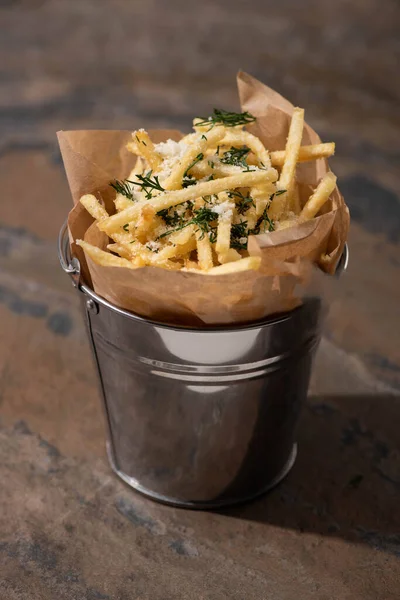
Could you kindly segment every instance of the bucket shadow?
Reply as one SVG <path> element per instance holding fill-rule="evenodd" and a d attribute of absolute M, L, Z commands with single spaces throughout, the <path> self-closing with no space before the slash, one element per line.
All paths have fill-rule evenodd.
<path fill-rule="evenodd" d="M 400 495 L 400 438 L 398 427 L 400 420 L 400 397 L 375 395 L 357 396 L 329 396 L 311 397 L 304 408 L 297 434 L 298 456 L 293 469 L 285 481 L 270 493 L 249 504 L 218 512 L 232 517 L 289 528 L 302 532 L 311 532 L 326 536 L 334 536 L 358 543 L 365 543 L 400 557 L 400 513 L 398 506 Z"/>

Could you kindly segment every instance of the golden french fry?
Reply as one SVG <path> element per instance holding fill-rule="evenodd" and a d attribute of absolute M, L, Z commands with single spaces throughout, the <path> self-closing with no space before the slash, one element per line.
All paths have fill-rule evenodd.
<path fill-rule="evenodd" d="M 137 268 L 132 262 L 124 258 L 118 257 L 110 253 L 104 251 L 82 240 L 76 240 L 76 243 L 83 248 L 84 252 L 96 263 L 102 266 L 119 267 L 123 267 L 131 269 Z"/>
<path fill-rule="evenodd" d="M 144 204 L 141 209 L 139 218 L 136 224 L 134 232 L 135 238 L 139 240 L 143 244 L 147 239 L 147 235 L 150 231 L 154 223 L 154 219 L 156 211 L 152 205 L 148 204 Z"/>
<path fill-rule="evenodd" d="M 116 243 L 112 243 L 107 245 L 107 249 L 111 252 L 117 253 L 118 254 L 123 258 L 128 259 L 132 259 L 133 257 L 128 250 L 124 245 Z"/>
<path fill-rule="evenodd" d="M 222 142 L 225 145 L 241 146 L 245 145 L 251 150 L 263 167 L 267 168 L 271 167 L 271 161 L 269 153 L 259 138 L 258 138 L 249 132 L 245 131 L 236 131 L 231 129 L 226 132 L 225 136 Z"/>
<path fill-rule="evenodd" d="M 261 257 L 257 256 L 249 256 L 233 262 L 229 262 L 225 264 L 214 267 L 203 274 L 207 275 L 218 275 L 234 273 L 246 271 L 251 270 L 258 270 L 260 266 L 261 262 Z"/>
<path fill-rule="evenodd" d="M 101 221 L 110 217 L 104 207 L 100 204 L 99 200 L 92 194 L 87 194 L 80 197 L 80 202 L 94 219 Z"/>
<path fill-rule="evenodd" d="M 218 259 L 221 264 L 223 264 L 236 261 L 241 260 L 242 257 L 238 251 L 233 248 L 229 248 L 225 253 L 219 254 L 218 255 Z"/>
<path fill-rule="evenodd" d="M 114 201 L 115 206 L 117 212 L 119 212 L 131 206 L 132 206 L 132 200 L 121 194 L 117 194 L 117 195 Z M 134 181 L 137 174 L 142 174 L 143 170 L 143 163 L 140 157 L 138 157 L 134 167 L 128 177 L 128 181 Z M 141 193 L 139 191 L 135 191 L 135 195 L 141 196 Z M 132 190 L 135 189 L 135 185 L 127 183 L 129 184 Z"/>
<path fill-rule="evenodd" d="M 196 238 L 198 259 L 198 262 L 201 270 L 208 270 L 212 268 L 213 264 L 212 251 L 210 241 L 208 235 L 204 232 L 198 229 L 195 234 Z"/>
<path fill-rule="evenodd" d="M 327 158 L 335 154 L 335 143 L 321 143 L 319 144 L 301 146 L 299 150 L 298 159 L 297 157 L 298 162 L 304 162 L 314 160 L 321 158 Z M 272 167 L 279 167 L 283 165 L 285 161 L 285 150 L 281 151 L 276 151 L 270 152 Z"/>
<path fill-rule="evenodd" d="M 133 141 L 128 143 L 126 147 L 128 150 L 144 158 L 148 163 L 150 167 L 153 171 L 158 169 L 161 162 L 161 157 L 157 154 L 155 150 L 154 145 L 148 133 L 144 129 L 140 129 L 133 132 L 132 137 Z"/>
<path fill-rule="evenodd" d="M 225 254 L 229 251 L 230 245 L 231 227 L 233 219 L 233 212 L 234 204 L 225 200 L 224 205 L 226 206 L 226 210 L 221 213 L 218 218 L 217 237 L 215 249 L 218 254 Z"/>
<path fill-rule="evenodd" d="M 271 204 L 269 211 L 269 215 L 273 220 L 277 220 L 282 217 L 288 206 L 290 206 L 295 178 L 296 166 L 303 132 L 304 120 L 304 110 L 300 108 L 294 108 L 285 150 L 285 159 L 280 176 L 277 182 L 277 187 L 278 191 L 286 191 L 280 195 L 276 195 Z"/>
<path fill-rule="evenodd" d="M 337 178 L 332 172 L 328 172 L 320 182 L 314 192 L 307 201 L 300 214 L 299 221 L 303 222 L 312 218 L 318 213 L 336 187 Z"/>
<path fill-rule="evenodd" d="M 146 201 L 139 202 L 99 223 L 99 229 L 106 232 L 110 235 L 114 232 L 119 230 L 125 223 L 129 223 L 138 218 L 140 211 L 144 204 L 149 203 L 154 207 L 155 212 L 175 206 L 189 200 L 204 196 L 217 194 L 223 191 L 235 189 L 241 187 L 249 187 L 270 181 L 275 181 L 277 174 L 276 169 L 268 169 L 266 170 L 258 170 L 242 173 L 228 177 L 197 184 L 181 190 L 163 193 L 156 197 Z"/>
<path fill-rule="evenodd" d="M 167 179 L 163 183 L 163 187 L 167 190 L 176 190 L 182 187 L 182 180 L 185 174 L 189 169 L 192 164 L 198 157 L 203 156 L 208 147 L 216 144 L 221 140 L 224 135 L 224 127 L 216 127 L 205 134 L 198 134 L 196 138 L 188 147 L 188 149 L 180 162 L 173 168 L 171 173 Z"/>

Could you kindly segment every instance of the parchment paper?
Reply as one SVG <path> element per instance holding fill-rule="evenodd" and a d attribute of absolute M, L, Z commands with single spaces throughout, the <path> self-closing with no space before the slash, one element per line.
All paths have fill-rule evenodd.
<path fill-rule="evenodd" d="M 83 279 L 101 296 L 118 306 L 154 320 L 191 326 L 244 323 L 291 310 L 300 304 L 304 295 L 316 292 L 309 287 L 322 278 L 312 276 L 312 264 L 329 274 L 333 274 L 347 238 L 349 223 L 349 212 L 338 189 L 334 191 L 319 217 L 295 227 L 251 237 L 249 241 L 249 253 L 261 256 L 262 261 L 260 270 L 215 276 L 166 270 L 155 267 L 145 267 L 134 270 L 96 265 L 74 241 L 82 238 L 104 250 L 109 241 L 107 236 L 98 230 L 91 217 L 79 203 L 80 196 L 90 192 L 102 199 L 109 213 L 114 213 L 113 197 L 115 193 L 109 185 L 110 181 L 127 177 L 137 159 L 124 148 L 132 133 L 128 131 L 89 131 L 58 132 L 58 137 L 72 197 L 75 205 L 69 214 L 68 223 L 72 253 L 81 261 Z M 284 98 L 246 73 L 238 73 L 238 87 L 242 110 L 249 110 L 258 120 L 248 128 L 260 138 L 269 150 L 283 150 L 285 146 L 293 106 Z M 303 204 L 329 167 L 325 159 L 298 165 L 298 179 L 301 183 L 300 197 Z M 148 132 L 156 143 L 170 138 L 178 140 L 183 136 L 179 131 L 159 130 Z M 302 144 L 318 143 L 321 138 L 306 124 Z"/>

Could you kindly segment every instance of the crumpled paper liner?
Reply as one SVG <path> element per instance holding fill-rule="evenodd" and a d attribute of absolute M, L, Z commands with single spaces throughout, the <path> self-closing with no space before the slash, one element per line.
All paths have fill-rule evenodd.
<path fill-rule="evenodd" d="M 349 212 L 338 189 L 334 191 L 319 217 L 295 227 L 251 237 L 249 241 L 249 252 L 262 257 L 260 270 L 215 276 L 166 270 L 155 267 L 145 267 L 134 270 L 96 265 L 74 241 L 81 238 L 105 250 L 109 238 L 93 224 L 93 219 L 79 203 L 79 199 L 83 194 L 92 193 L 103 200 L 106 208 L 110 213 L 114 212 L 113 198 L 115 193 L 109 185 L 110 181 L 127 178 L 137 158 L 125 149 L 131 131 L 60 131 L 58 137 L 69 184 L 75 206 L 69 214 L 68 223 L 72 253 L 80 260 L 83 280 L 98 294 L 117 306 L 153 320 L 185 326 L 223 325 L 245 323 L 292 310 L 300 304 L 304 296 L 315 292 L 315 281 L 322 280 L 312 273 L 312 265 L 318 265 L 323 272 L 333 274 L 342 253 L 349 227 Z M 242 110 L 247 110 L 257 117 L 257 121 L 248 128 L 261 139 L 269 150 L 283 150 L 285 146 L 293 106 L 277 93 L 247 74 L 238 73 L 238 86 Z M 321 178 L 329 169 L 327 160 L 319 160 L 298 165 L 298 180 L 300 184 L 300 198 L 303 203 Z M 158 130 L 149 132 L 155 143 L 171 138 L 178 141 L 183 135 L 178 131 Z M 306 124 L 302 144 L 320 143 L 320 137 Z"/>

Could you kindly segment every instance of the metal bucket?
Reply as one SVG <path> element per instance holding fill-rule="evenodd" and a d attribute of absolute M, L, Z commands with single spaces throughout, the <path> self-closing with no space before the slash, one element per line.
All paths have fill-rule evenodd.
<path fill-rule="evenodd" d="M 321 307 L 319 299 L 309 299 L 299 308 L 286 315 L 245 326 L 196 329 L 172 326 L 150 321 L 112 305 L 80 281 L 79 260 L 71 257 L 65 224 L 60 232 L 59 251 L 61 266 L 72 278 L 81 295 L 91 344 L 98 372 L 109 432 L 107 447 L 112 468 L 129 486 L 158 501 L 189 508 L 214 508 L 245 501 L 264 493 L 284 478 L 294 463 L 296 455 L 295 430 L 301 406 L 307 395 L 312 359 L 320 338 Z M 347 246 L 337 272 L 347 268 Z"/>

